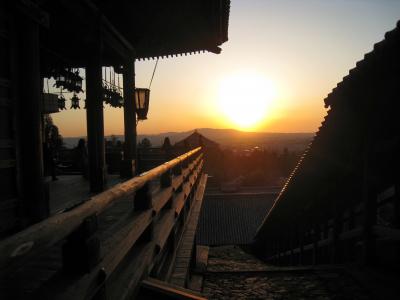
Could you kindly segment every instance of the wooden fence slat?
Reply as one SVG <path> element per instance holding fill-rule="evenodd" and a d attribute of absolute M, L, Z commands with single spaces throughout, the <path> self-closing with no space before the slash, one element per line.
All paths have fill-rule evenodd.
<path fill-rule="evenodd" d="M 166 242 L 168 239 L 175 225 L 176 221 L 175 214 L 173 210 L 171 209 L 170 211 L 166 212 L 164 216 L 157 223 L 155 230 L 155 235 L 156 253 L 160 253 L 164 247 Z"/>
<path fill-rule="evenodd" d="M 153 197 L 153 208 L 156 213 L 160 213 L 158 212 L 170 201 L 172 197 L 173 189 L 172 187 L 168 187 L 163 189 L 155 195 Z"/>
<path fill-rule="evenodd" d="M 93 271 L 83 276 L 79 280 L 72 284 L 65 290 L 54 291 L 57 295 L 56 299 L 85 299 L 85 295 L 90 291 L 93 284 L 95 282 L 100 271 L 104 269 L 106 273 L 106 279 L 113 273 L 130 250 L 134 244 L 150 225 L 152 221 L 153 212 L 150 208 L 149 210 L 132 218 L 132 222 L 126 225 L 124 230 L 120 230 L 113 238 L 104 243 L 103 248 L 105 255 L 102 260 Z"/>

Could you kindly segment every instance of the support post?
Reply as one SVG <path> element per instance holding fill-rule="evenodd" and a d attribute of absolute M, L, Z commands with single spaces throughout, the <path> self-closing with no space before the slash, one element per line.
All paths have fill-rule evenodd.
<path fill-rule="evenodd" d="M 102 64 L 101 64 L 102 48 L 101 41 L 99 46 L 93 47 L 92 54 L 89 58 L 88 64 L 86 68 L 86 90 L 87 102 L 86 106 L 87 118 L 88 155 L 89 161 L 90 191 L 93 192 L 99 192 L 103 191 L 105 184 L 105 156 L 104 133 L 103 99 L 102 76 Z"/>
<path fill-rule="evenodd" d="M 137 191 L 134 197 L 134 210 L 136 211 L 140 211 L 149 209 L 153 207 L 152 202 L 152 197 L 149 183 L 147 183 Z"/>
<path fill-rule="evenodd" d="M 17 120 L 16 124 L 17 128 L 17 153 L 19 184 L 19 191 L 23 204 L 21 208 L 22 225 L 24 226 L 45 219 L 49 214 L 49 206 L 44 187 L 43 166 L 42 131 L 41 119 L 42 107 L 42 100 L 40 66 L 39 25 L 33 20 L 26 16 L 22 16 L 17 22 L 18 63 L 16 92 L 18 99 L 16 102 Z"/>
<path fill-rule="evenodd" d="M 123 85 L 124 107 L 124 137 L 125 141 L 124 146 L 124 158 L 122 163 L 121 172 L 121 177 L 130 178 L 134 176 L 136 172 L 136 166 L 135 166 L 137 158 L 136 147 L 137 142 L 136 119 L 135 89 L 135 76 L 134 59 L 132 58 L 126 60 L 123 70 Z"/>
<path fill-rule="evenodd" d="M 86 218 L 78 229 L 68 236 L 66 243 L 62 246 L 63 260 L 63 269 L 68 274 L 74 275 L 83 274 L 91 271 L 100 260 L 100 241 L 96 234 L 98 227 L 98 220 L 96 215 L 93 215 Z"/>
<path fill-rule="evenodd" d="M 160 180 L 160 185 L 162 188 L 166 188 L 171 186 L 172 182 L 172 179 L 171 170 L 167 170 L 166 172 L 161 175 Z"/>

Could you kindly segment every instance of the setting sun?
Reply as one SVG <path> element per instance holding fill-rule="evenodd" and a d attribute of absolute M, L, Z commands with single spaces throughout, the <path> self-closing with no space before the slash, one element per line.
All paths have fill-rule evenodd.
<path fill-rule="evenodd" d="M 257 73 L 246 73 L 238 73 L 225 78 L 220 84 L 219 95 L 219 109 L 232 123 L 241 129 L 250 129 L 267 117 L 268 110 L 275 95 L 275 89 L 272 83 L 265 77 Z"/>

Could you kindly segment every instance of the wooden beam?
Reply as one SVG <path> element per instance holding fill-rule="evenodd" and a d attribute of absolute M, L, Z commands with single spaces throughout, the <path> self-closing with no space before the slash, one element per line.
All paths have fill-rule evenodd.
<path fill-rule="evenodd" d="M 15 88 L 17 99 L 16 103 L 17 119 L 16 125 L 17 129 L 16 139 L 17 147 L 17 155 L 19 195 L 21 199 L 22 207 L 21 213 L 23 217 L 25 225 L 43 220 L 49 215 L 49 204 L 45 194 L 43 174 L 42 126 L 41 121 L 42 104 L 41 91 L 40 58 L 39 31 L 39 25 L 34 21 L 22 15 L 16 22 L 17 49 L 17 55 L 18 66 L 15 81 L 17 84 Z"/>
<path fill-rule="evenodd" d="M 102 13 L 98 8 L 92 1 L 88 0 L 83 0 L 84 4 L 92 11 L 93 15 L 98 16 L 100 15 L 100 19 L 102 27 L 102 35 L 105 41 L 109 47 L 113 48 L 115 52 L 123 58 L 127 58 L 131 55 L 133 59 L 133 50 L 134 50 L 132 45 L 114 26 Z"/>
<path fill-rule="evenodd" d="M 86 100 L 87 128 L 89 168 L 90 186 L 90 192 L 99 192 L 103 191 L 105 183 L 105 166 L 104 168 L 105 160 L 104 127 L 103 104 L 102 70 L 101 55 L 102 57 L 102 43 L 101 42 L 93 47 L 92 55 L 89 60 L 86 70 Z"/>
<path fill-rule="evenodd" d="M 136 117 L 136 110 L 134 98 L 135 94 L 135 73 L 134 58 L 130 58 L 125 61 L 123 71 L 123 86 L 124 108 L 124 160 L 122 164 L 121 175 L 122 177 L 129 178 L 133 177 L 135 175 L 137 166 L 134 165 L 137 160 L 136 145 L 137 144 Z"/>

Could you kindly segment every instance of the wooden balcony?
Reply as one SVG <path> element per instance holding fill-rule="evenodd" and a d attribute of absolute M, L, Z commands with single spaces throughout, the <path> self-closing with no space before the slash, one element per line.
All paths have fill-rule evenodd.
<path fill-rule="evenodd" d="M 150 277 L 167 282 L 177 273 L 183 273 L 174 264 L 178 252 L 185 252 L 188 268 L 193 254 L 193 247 L 188 248 L 188 241 L 193 244 L 195 228 L 206 182 L 206 175 L 202 173 L 203 155 L 199 147 L 127 181 L 118 184 L 70 210 L 55 215 L 20 232 L 0 242 L 0 272 L 1 276 L 0 295 L 17 299 L 91 299 L 99 297 L 113 299 L 127 299 L 138 294 L 142 280 Z M 158 180 L 158 187 L 150 189 L 149 184 Z M 183 274 L 189 276 L 187 268 Z M 145 283 L 141 289 L 147 289 Z"/>

